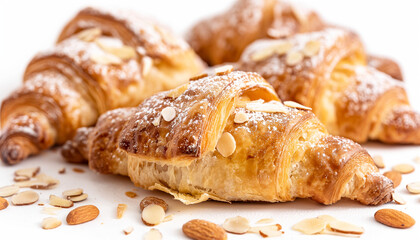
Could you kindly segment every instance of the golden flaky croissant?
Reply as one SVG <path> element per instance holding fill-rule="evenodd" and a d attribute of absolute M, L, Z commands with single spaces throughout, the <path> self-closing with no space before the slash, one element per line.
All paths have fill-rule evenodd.
<path fill-rule="evenodd" d="M 244 49 L 250 44 L 256 40 L 269 38 L 276 39 L 289 37 L 295 34 L 322 30 L 331 25 L 324 22 L 316 12 L 301 6 L 280 0 L 238 0 L 232 7 L 225 12 L 200 22 L 193 27 L 187 36 L 188 41 L 201 58 L 210 65 L 215 65 L 230 62 L 236 62 L 240 57 Z M 401 71 L 397 63 L 388 58 L 382 57 L 371 56 L 368 63 L 379 70 L 401 80 L 402 76 Z"/>
<path fill-rule="evenodd" d="M 95 123 L 99 115 L 108 110 L 121 107 L 136 106 L 144 99 L 159 91 L 171 89 L 185 82 L 189 77 L 202 71 L 204 65 L 189 46 L 181 39 L 172 35 L 166 28 L 128 12 L 111 12 L 90 8 L 83 10 L 67 24 L 60 36 L 57 45 L 50 50 L 38 54 L 29 64 L 25 72 L 23 85 L 3 101 L 1 109 L 1 121 L 2 131 L 0 139 L 0 150 L 3 161 L 8 164 L 17 163 L 31 154 L 35 154 L 56 144 L 61 144 L 72 137 L 78 127 L 89 126 Z"/>
<path fill-rule="evenodd" d="M 412 109 L 402 83 L 375 69 L 366 65 L 366 59 L 361 42 L 355 34 L 345 30 L 329 28 L 318 32 L 299 34 L 283 40 L 259 40 L 250 45 L 244 52 L 236 68 L 241 70 L 258 72 L 273 86 L 281 99 L 295 101 L 311 107 L 316 116 L 327 126 L 329 133 L 349 138 L 358 142 L 364 142 L 368 140 L 378 140 L 389 143 L 420 144 L 420 114 Z"/>
<path fill-rule="evenodd" d="M 257 73 L 233 72 L 222 70 L 214 76 L 201 78 L 170 91 L 157 94 L 146 100 L 136 108 L 127 108 L 110 111 L 101 116 L 96 127 L 81 129 L 73 140 L 66 142 L 63 154 L 68 160 L 75 156 L 88 159 L 90 168 L 101 173 L 112 173 L 128 175 L 137 186 L 151 190 L 156 189 L 169 193 L 186 204 L 198 203 L 210 199 L 221 201 L 257 201 L 278 202 L 291 201 L 297 198 L 311 198 L 323 204 L 332 204 L 343 198 L 354 199 L 364 204 L 378 205 L 391 201 L 392 182 L 379 173 L 370 156 L 361 146 L 350 140 L 328 134 L 326 129 L 318 120 L 312 112 L 298 109 L 304 107 L 289 102 L 284 105 L 280 102 L 272 87 Z"/>

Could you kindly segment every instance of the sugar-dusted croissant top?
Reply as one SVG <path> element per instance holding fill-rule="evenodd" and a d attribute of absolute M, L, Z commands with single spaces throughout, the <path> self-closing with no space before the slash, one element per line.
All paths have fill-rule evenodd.
<path fill-rule="evenodd" d="M 112 173 L 128 175 L 135 184 L 146 189 L 158 189 L 169 193 L 186 204 L 196 203 L 210 199 L 225 201 L 291 201 L 297 198 L 311 198 L 323 204 L 331 204 L 343 198 L 355 199 L 364 204 L 380 205 L 391 200 L 392 182 L 379 173 L 370 156 L 361 146 L 349 140 L 329 135 L 324 127 L 310 111 L 304 106 L 291 102 L 280 103 L 273 89 L 262 77 L 254 73 L 219 71 L 215 76 L 203 77 L 173 90 L 154 95 L 135 108 L 120 109 L 108 112 L 101 116 L 96 127 L 80 130 L 74 139 L 66 143 L 63 154 L 68 160 L 76 156 L 88 159 L 90 168 L 102 173 Z"/>

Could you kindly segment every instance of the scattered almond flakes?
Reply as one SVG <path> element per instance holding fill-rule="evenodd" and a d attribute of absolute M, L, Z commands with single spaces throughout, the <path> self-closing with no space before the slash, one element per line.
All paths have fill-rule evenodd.
<path fill-rule="evenodd" d="M 28 191 L 24 191 L 12 196 L 11 201 L 14 205 L 18 206 L 25 205 L 29 205 L 34 203 L 38 201 L 39 197 L 38 193 L 30 190 Z"/>
<path fill-rule="evenodd" d="M 388 178 L 393 182 L 393 187 L 395 188 L 399 186 L 401 182 L 402 178 L 402 176 L 400 172 L 394 171 L 387 171 L 389 172 L 385 172 L 383 175 Z"/>
<path fill-rule="evenodd" d="M 163 220 L 165 216 L 165 212 L 163 208 L 159 205 L 153 204 L 149 204 L 151 205 L 146 206 L 141 213 L 141 217 L 144 224 L 148 226 L 154 226 L 160 224 Z"/>
<path fill-rule="evenodd" d="M 83 189 L 79 188 L 75 188 L 77 189 L 70 189 L 63 192 L 62 195 L 67 198 L 68 197 L 78 196 L 82 194 L 83 193 Z"/>
<path fill-rule="evenodd" d="M 274 222 L 274 219 L 270 218 L 264 218 L 259 220 L 255 223 L 258 224 L 269 224 Z"/>
<path fill-rule="evenodd" d="M 168 122 L 172 121 L 175 117 L 176 115 L 176 111 L 174 107 L 164 107 L 166 108 L 162 109 L 161 114 L 164 120 Z"/>
<path fill-rule="evenodd" d="M 312 110 L 312 108 L 305 106 L 293 101 L 286 101 L 285 100 L 284 105 L 288 107 L 300 109 L 305 110 Z"/>
<path fill-rule="evenodd" d="M 414 162 L 420 164 L 420 156 L 416 156 L 414 159 Z"/>
<path fill-rule="evenodd" d="M 15 176 L 21 176 L 31 178 L 31 177 L 35 177 L 40 171 L 40 167 L 35 167 L 33 168 L 28 168 L 22 169 L 15 171 Z"/>
<path fill-rule="evenodd" d="M 364 233 L 364 228 L 359 226 L 353 225 L 353 224 L 338 220 L 331 216 L 327 215 L 322 215 L 315 218 L 306 219 L 294 225 L 293 229 L 309 235 L 316 234 L 327 234 L 347 236 L 359 236 Z"/>
<path fill-rule="evenodd" d="M 48 218 L 44 218 L 41 224 L 42 228 L 47 230 L 49 229 L 53 229 L 59 227 L 62 223 L 61 221 L 56 218 L 52 217 L 46 217 Z"/>
<path fill-rule="evenodd" d="M 208 76 L 208 74 L 206 73 L 202 73 L 198 75 L 190 78 L 189 81 L 195 81 Z"/>
<path fill-rule="evenodd" d="M 58 196 L 51 194 L 49 198 L 49 204 L 56 207 L 67 208 L 69 208 L 73 206 L 73 202 L 70 200 L 58 197 Z"/>
<path fill-rule="evenodd" d="M 319 218 L 309 218 L 301 221 L 294 225 L 294 226 L 291 228 L 295 230 L 303 233 L 309 235 L 321 233 L 326 227 L 328 222 L 323 219 Z"/>
<path fill-rule="evenodd" d="M 222 66 L 215 68 L 215 74 L 219 76 L 228 74 L 234 70 L 232 69 L 234 69 L 232 65 L 226 65 Z"/>
<path fill-rule="evenodd" d="M 95 53 L 90 56 L 90 60 L 97 64 L 110 65 L 108 64 L 118 65 L 122 63 L 122 60 L 116 56 L 112 54 L 102 53 Z"/>
<path fill-rule="evenodd" d="M 406 203 L 406 202 L 403 197 L 399 194 L 394 192 L 393 194 L 392 192 L 392 197 L 395 203 L 402 205 L 405 205 Z"/>
<path fill-rule="evenodd" d="M 76 202 L 80 202 L 86 200 L 88 198 L 88 194 L 84 193 L 83 194 L 76 196 L 68 196 L 67 199 L 75 203 Z"/>
<path fill-rule="evenodd" d="M 164 222 L 168 222 L 173 220 L 173 215 L 171 214 L 166 216 L 165 216 L 163 220 L 161 221 Z"/>
<path fill-rule="evenodd" d="M 244 112 L 239 112 L 237 113 L 236 113 L 234 118 L 234 122 L 240 124 L 248 121 L 249 119 L 248 115 Z"/>
<path fill-rule="evenodd" d="M 15 182 L 19 182 L 26 181 L 30 180 L 30 178 L 26 176 L 15 176 L 14 179 Z"/>
<path fill-rule="evenodd" d="M 224 223 L 223 224 L 223 229 L 228 232 L 231 233 L 238 234 L 242 234 L 246 233 L 250 229 L 250 225 L 248 219 L 245 218 L 240 216 L 235 217 L 226 219 Z"/>
<path fill-rule="evenodd" d="M 44 214 L 51 215 L 56 215 L 58 211 L 59 211 L 63 208 L 57 207 L 45 207 L 42 209 L 42 213 Z"/>
<path fill-rule="evenodd" d="M 80 40 L 88 42 L 92 42 L 93 41 L 102 34 L 102 30 L 99 28 L 90 28 L 85 30 L 84 30 L 78 33 L 77 36 Z"/>
<path fill-rule="evenodd" d="M 255 52 L 251 55 L 251 60 L 256 61 L 256 62 L 264 60 L 270 57 L 275 54 L 278 54 L 278 56 L 281 56 L 288 52 L 292 47 L 292 45 L 290 42 L 282 41 L 275 44 L 273 44 L 267 47 Z"/>
<path fill-rule="evenodd" d="M 385 166 L 382 156 L 378 155 L 374 156 L 372 158 L 376 166 L 381 169 L 384 168 L 385 168 Z"/>
<path fill-rule="evenodd" d="M 290 51 L 286 56 L 286 64 L 290 66 L 294 66 L 301 62 L 303 60 L 304 56 L 301 52 L 297 51 Z"/>
<path fill-rule="evenodd" d="M 160 205 L 164 210 L 166 212 L 168 208 L 168 204 L 162 199 L 157 197 L 152 196 L 148 196 L 148 197 L 143 198 L 141 202 L 140 203 L 140 210 L 143 211 L 143 209 L 149 205 L 153 204 Z"/>
<path fill-rule="evenodd" d="M 321 45 L 319 41 L 315 40 L 311 40 L 306 43 L 302 52 L 306 57 L 310 57 L 314 56 L 319 53 L 320 47 Z"/>
<path fill-rule="evenodd" d="M 13 195 L 19 192 L 20 188 L 17 186 L 11 185 L 9 186 L 5 186 L 0 188 L 0 197 L 8 197 Z"/>
<path fill-rule="evenodd" d="M 246 105 L 246 109 L 250 111 L 262 112 L 275 113 L 286 113 L 289 111 L 288 110 L 281 102 L 277 101 L 272 101 L 265 103 L 261 101 L 257 100 L 256 101 L 252 101 L 247 103 Z"/>
<path fill-rule="evenodd" d="M 282 228 L 283 227 L 279 224 L 274 224 L 270 225 L 256 226 L 249 228 L 248 232 L 251 233 L 259 233 L 261 231 L 265 232 L 270 231 L 280 231 Z"/>
<path fill-rule="evenodd" d="M 128 235 L 132 233 L 134 229 L 131 225 L 130 227 L 125 228 L 123 231 L 125 235 Z"/>
<path fill-rule="evenodd" d="M 161 115 L 160 115 L 156 117 L 152 122 L 153 125 L 155 126 L 159 126 L 161 119 Z"/>
<path fill-rule="evenodd" d="M 224 132 L 219 139 L 217 144 L 216 147 L 217 151 L 224 157 L 228 157 L 234 153 L 236 148 L 236 142 L 233 136 L 228 132 Z"/>
<path fill-rule="evenodd" d="M 74 172 L 79 173 L 83 173 L 86 171 L 84 169 L 78 168 L 76 167 L 72 169 Z"/>
<path fill-rule="evenodd" d="M 403 164 L 398 164 L 396 165 L 392 168 L 393 170 L 398 172 L 402 174 L 407 174 L 411 173 L 415 170 L 414 166 L 410 164 L 402 163 Z"/>
<path fill-rule="evenodd" d="M 60 169 L 59 169 L 58 173 L 61 174 L 65 174 L 66 170 L 64 167 Z"/>
<path fill-rule="evenodd" d="M 160 240 L 162 239 L 162 235 L 159 230 L 158 230 L 154 228 L 151 229 L 147 232 L 145 234 L 143 238 L 145 240 Z"/>
<path fill-rule="evenodd" d="M 185 83 L 187 84 L 184 84 L 174 89 L 169 91 L 167 94 L 167 96 L 172 98 L 176 98 L 183 94 L 188 88 L 189 87 L 189 83 Z"/>
<path fill-rule="evenodd" d="M 130 198 L 134 198 L 138 196 L 137 195 L 135 192 L 128 191 L 124 193 L 126 194 L 125 195 Z"/>
<path fill-rule="evenodd" d="M 122 218 L 127 208 L 127 205 L 125 204 L 118 204 L 117 209 L 117 218 L 120 219 Z"/>
<path fill-rule="evenodd" d="M 411 183 L 406 185 L 406 188 L 410 193 L 415 194 L 420 194 L 420 182 L 413 182 Z"/>
<path fill-rule="evenodd" d="M 144 76 L 148 75 L 148 73 L 152 70 L 153 64 L 153 62 L 152 58 L 148 57 L 143 57 L 141 62 L 142 70 L 142 75 Z"/>
<path fill-rule="evenodd" d="M 98 38 L 95 42 L 100 48 L 106 52 L 111 54 L 123 60 L 131 59 L 136 57 L 136 50 L 133 48 L 129 46 L 124 45 L 116 47 L 107 45 L 106 42 L 102 41 L 99 39 Z"/>

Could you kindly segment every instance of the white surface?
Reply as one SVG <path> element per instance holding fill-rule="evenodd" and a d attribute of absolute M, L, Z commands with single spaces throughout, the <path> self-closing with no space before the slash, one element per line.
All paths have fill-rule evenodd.
<path fill-rule="evenodd" d="M 65 218 L 70 209 L 59 210 L 57 217 L 64 222 L 59 228 L 47 231 L 40 228 L 40 224 L 43 218 L 49 216 L 41 213 L 42 207 L 37 204 L 19 207 L 11 206 L 0 212 L 1 239 L 22 239 L 36 236 L 36 239 L 77 239 L 77 237 L 85 239 L 140 239 L 149 228 L 141 223 L 138 204 L 143 197 L 152 195 L 164 198 L 169 204 L 168 214 L 174 214 L 174 220 L 155 227 L 163 233 L 164 239 L 185 239 L 181 231 L 182 224 L 191 219 L 198 218 L 205 219 L 221 224 L 225 218 L 240 215 L 249 218 L 252 223 L 262 218 L 274 217 L 283 227 L 286 234 L 278 239 L 335 239 L 340 237 L 323 235 L 315 236 L 306 236 L 291 230 L 291 226 L 302 219 L 327 214 L 362 226 L 366 229 L 361 239 L 416 239 L 420 234 L 420 223 L 407 230 L 392 229 L 377 223 L 372 216 L 380 208 L 391 208 L 401 210 L 408 213 L 420 222 L 420 195 L 410 195 L 404 188 L 407 183 L 420 180 L 420 165 L 413 162 L 413 158 L 420 154 L 420 147 L 408 146 L 393 146 L 371 143 L 366 146 L 372 155 L 380 154 L 384 157 L 387 170 L 394 165 L 402 162 L 414 164 L 418 168 L 414 173 L 403 176 L 403 180 L 397 191 L 408 201 L 407 205 L 397 205 L 392 203 L 378 207 L 368 207 L 345 199 L 332 206 L 324 206 L 309 200 L 299 200 L 289 203 L 235 203 L 230 205 L 225 203 L 210 202 L 189 206 L 185 206 L 168 195 L 158 192 L 149 192 L 134 187 L 127 177 L 97 175 L 83 166 L 87 171 L 81 174 L 70 171 L 74 166 L 64 162 L 57 151 L 49 151 L 28 160 L 17 166 L 9 167 L 0 164 L 0 187 L 13 183 L 13 172 L 17 169 L 34 166 L 41 166 L 41 171 L 49 175 L 59 178 L 61 182 L 57 188 L 50 190 L 38 190 L 41 195 L 39 202 L 47 203 L 49 194 L 61 195 L 62 191 L 81 186 L 89 196 L 89 200 L 74 205 L 94 204 L 102 211 L 97 220 L 77 226 L 70 226 L 65 223 Z M 36 52 L 52 46 L 62 26 L 81 8 L 88 5 L 109 7 L 128 8 L 154 17 L 180 33 L 185 32 L 198 18 L 215 13 L 227 7 L 232 1 L 219 0 L 215 1 L 162 1 L 85 1 L 81 0 L 67 1 L 0 1 L 0 99 L 4 99 L 8 94 L 20 84 L 22 74 L 28 62 Z M 393 57 L 402 65 L 410 98 L 415 108 L 420 109 L 419 79 L 420 73 L 419 57 L 420 53 L 420 3 L 416 1 L 343 1 L 325 0 L 311 1 L 300 1 L 310 7 L 317 9 L 324 18 L 332 22 L 352 28 L 361 34 L 367 47 L 371 52 Z M 120 203 L 128 203 L 128 208 L 123 220 L 116 219 L 116 206 Z M 229 239 L 263 239 L 255 234 L 237 235 L 229 234 Z M 121 231 L 128 226 L 134 226 L 134 232 L 126 237 Z M 139 196 L 134 199 L 127 198 L 124 193 L 133 189 Z M 62 167 L 66 167 L 67 173 L 59 176 L 58 170 Z"/>

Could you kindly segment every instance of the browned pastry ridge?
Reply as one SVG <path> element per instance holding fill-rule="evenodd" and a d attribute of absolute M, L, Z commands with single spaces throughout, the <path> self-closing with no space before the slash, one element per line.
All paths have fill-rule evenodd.
<path fill-rule="evenodd" d="M 298 33 L 302 33 L 322 30 L 331 25 L 324 22 L 317 13 L 310 9 L 280 0 L 238 0 L 230 9 L 216 16 L 201 21 L 194 25 L 187 36 L 187 40 L 200 57 L 210 65 L 216 65 L 228 62 L 234 62 L 238 61 L 244 49 L 255 40 L 268 38 L 273 39 L 286 38 Z M 397 79 L 402 80 L 402 76 L 401 71 L 397 63 L 388 58 L 372 56 L 368 64 L 387 74 Z"/>
<path fill-rule="evenodd" d="M 376 205 L 390 202 L 393 190 L 391 181 L 379 173 L 370 156 L 360 145 L 347 139 L 328 134 L 326 129 L 310 111 L 285 106 L 278 98 L 273 88 L 257 73 L 226 72 L 192 81 L 173 90 L 154 95 L 135 108 L 126 108 L 109 111 L 100 117 L 97 126 L 79 130 L 75 138 L 65 144 L 65 157 L 70 160 L 73 155 L 88 159 L 90 168 L 98 172 L 128 175 L 135 185 L 150 190 L 157 189 L 168 193 L 186 204 L 198 203 L 210 199 L 221 201 L 256 201 L 279 202 L 292 201 L 296 198 L 310 198 L 324 204 L 332 204 L 343 198 L 350 198 L 367 205 Z"/>
<path fill-rule="evenodd" d="M 364 142 L 368 140 L 378 140 L 386 143 L 401 144 L 420 144 L 420 114 L 412 109 L 402 82 L 398 81 L 375 69 L 366 65 L 366 57 L 361 43 L 357 36 L 351 32 L 334 28 L 328 28 L 318 32 L 299 34 L 280 40 L 259 40 L 250 45 L 244 52 L 236 67 L 244 71 L 254 71 L 262 75 L 274 88 L 281 99 L 295 101 L 312 108 L 315 114 L 326 126 L 331 134 L 346 137 L 358 142 Z"/>
<path fill-rule="evenodd" d="M 159 91 L 171 89 L 185 82 L 189 77 L 201 72 L 204 66 L 192 49 L 180 38 L 176 37 L 167 29 L 149 20 L 144 19 L 129 12 L 112 12 L 90 8 L 86 8 L 77 14 L 66 26 L 60 36 L 57 45 L 48 51 L 38 54 L 28 65 L 24 75 L 22 86 L 2 102 L 1 111 L 1 125 L 0 150 L 2 160 L 8 164 L 15 164 L 30 155 L 38 153 L 56 144 L 62 144 L 74 135 L 75 131 L 80 127 L 93 125 L 101 113 L 111 109 L 137 105 L 146 98 Z"/>

